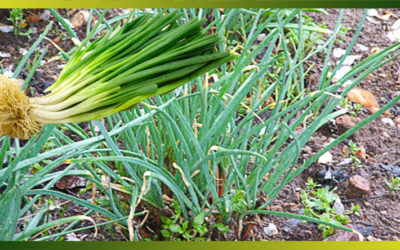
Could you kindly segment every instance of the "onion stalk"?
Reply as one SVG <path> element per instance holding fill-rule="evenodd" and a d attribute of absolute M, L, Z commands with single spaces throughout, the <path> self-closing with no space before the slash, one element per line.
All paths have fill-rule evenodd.
<path fill-rule="evenodd" d="M 0 75 L 0 136 L 7 136 L 23 139 L 28 139 L 38 132 L 44 124 L 69 123 L 74 123 L 100 119 L 115 113 L 128 109 L 139 102 L 152 96 L 165 94 L 198 76 L 227 62 L 234 58 L 229 52 L 216 52 L 216 46 L 219 41 L 218 35 L 206 35 L 206 31 L 202 27 L 202 21 L 192 20 L 182 25 L 176 24 L 181 15 L 173 13 L 166 15 L 158 15 L 154 17 L 148 13 L 135 19 L 131 18 L 123 24 L 119 23 L 95 41 L 88 43 L 93 32 L 80 45 L 62 70 L 57 81 L 46 90 L 49 94 L 39 97 L 33 97 L 29 98 L 20 90 L 16 81 Z M 100 22 L 91 31 L 96 30 Z"/>

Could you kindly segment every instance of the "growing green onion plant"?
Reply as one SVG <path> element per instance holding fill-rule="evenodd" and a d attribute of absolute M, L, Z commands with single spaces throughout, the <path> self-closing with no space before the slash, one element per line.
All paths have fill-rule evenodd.
<path fill-rule="evenodd" d="M 50 93 L 43 97 L 24 99 L 28 106 L 19 116 L 5 116 L 4 104 L 0 102 L 1 135 L 10 122 L 15 122 L 14 127 L 22 126 L 21 117 L 29 115 L 36 127 L 29 133 L 19 133 L 20 137 L 27 138 L 45 124 L 39 133 L 22 145 L 19 140 L 1 136 L 0 161 L 7 162 L 0 170 L 0 187 L 3 191 L 0 200 L 0 240 L 56 240 L 70 233 L 86 229 L 120 224 L 130 241 L 143 239 L 142 229 L 148 228 L 147 221 L 156 221 L 176 239 L 185 239 L 198 231 L 204 239 L 219 231 L 239 230 L 241 223 L 256 214 L 270 214 L 294 218 L 352 231 L 338 223 L 304 215 L 273 211 L 269 209 L 282 189 L 320 156 L 399 101 L 400 95 L 387 103 L 383 108 L 337 138 L 316 154 L 302 162 L 298 161 L 302 149 L 320 127 L 347 111 L 338 107 L 345 94 L 379 67 L 399 57 L 400 42 L 367 57 L 334 84 L 332 79 L 350 53 L 362 28 L 366 12 L 345 54 L 335 67 L 329 66 L 329 59 L 341 28 L 342 10 L 333 31 L 314 25 L 302 10 L 254 9 L 181 9 L 171 14 L 156 15 L 134 10 L 128 22 L 118 25 L 119 17 L 98 22 L 74 51 L 56 83 L 49 88 Z M 85 208 L 83 215 L 45 219 L 50 210 L 40 201 L 44 197 L 55 197 Z M 58 180 L 68 175 L 85 177 L 88 186 L 81 192 L 93 191 L 93 197 L 66 194 L 52 188 Z M 309 59 L 320 52 L 326 59 L 323 63 L 317 91 L 309 92 L 306 80 L 312 66 Z M 55 9 L 50 11 L 65 27 L 72 37 L 77 36 Z M 96 217 L 101 223 L 80 228 L 78 222 Z M 88 124 L 90 132 L 81 128 L 76 122 L 105 118 Z M 90 43 L 92 35 L 107 27 L 111 29 L 101 37 Z M 205 18 L 210 22 L 202 29 L 200 19 Z M 230 51 L 238 57 L 234 58 L 228 53 L 215 51 L 216 46 L 222 51 Z M 48 27 L 34 45 L 38 45 L 48 31 Z M 35 167 L 35 174 L 30 169 L 33 164 L 46 167 Z M 160 13 L 170 13 L 170 10 L 153 10 Z M 180 90 L 169 92 L 187 82 Z M 10 87 L 0 93 L 12 93 Z M 180 224 L 171 227 L 171 220 Z M 17 98 L 6 107 L 15 105 Z M 17 66 L 16 74 L 24 66 Z M 130 107 L 141 100 L 141 105 Z M 19 65 L 25 65 L 25 56 Z M 171 219 L 163 218 L 172 213 Z"/>

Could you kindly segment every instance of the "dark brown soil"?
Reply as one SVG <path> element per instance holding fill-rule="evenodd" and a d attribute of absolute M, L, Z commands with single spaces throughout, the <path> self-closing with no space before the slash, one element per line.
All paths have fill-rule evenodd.
<path fill-rule="evenodd" d="M 336 166 L 346 158 L 342 148 L 347 144 L 341 143 L 330 151 L 333 156 L 333 164 L 326 166 L 316 163 L 311 166 L 299 176 L 288 186 L 282 192 L 272 206 L 275 210 L 296 213 L 301 213 L 302 206 L 296 195 L 296 188 L 304 189 L 307 178 L 312 177 L 322 183 L 338 187 L 338 192 L 346 209 L 350 209 L 352 203 L 361 207 L 361 217 L 351 216 L 351 223 L 365 238 L 383 240 L 400 240 L 400 201 L 399 196 L 388 197 L 389 187 L 384 183 L 391 175 L 400 176 L 400 130 L 396 127 L 385 124 L 379 118 L 366 125 L 353 140 L 359 146 L 363 145 L 370 158 L 369 162 L 362 163 L 362 167 L 355 169 L 349 165 Z M 400 85 L 395 83 L 399 81 L 400 73 L 400 60 L 398 59 L 392 63 L 380 68 L 363 81 L 359 87 L 372 92 L 377 98 L 381 106 L 400 94 Z M 300 221 L 273 216 L 266 216 L 264 220 L 277 226 L 279 233 L 271 237 L 265 235 L 261 229 L 258 237 L 269 240 L 323 240 L 321 232 L 313 225 L 309 223 L 304 225 Z M 361 60 L 371 54 L 370 49 L 374 47 L 383 48 L 393 44 L 386 36 L 387 30 L 397 19 L 392 17 L 388 22 L 380 21 L 378 25 L 365 20 L 362 32 L 356 43 L 369 47 L 368 51 L 362 51 L 356 46 L 351 50 L 351 55 L 362 55 Z M 356 199 L 346 198 L 345 191 L 348 184 L 348 178 L 357 174 L 364 177 L 369 181 L 372 193 L 367 197 Z M 358 24 L 363 14 L 363 9 L 346 9 L 342 24 L 349 29 L 343 38 L 347 43 L 337 43 L 335 47 L 346 49 L 346 44 L 350 43 Z M 330 128 L 318 131 L 301 158 L 307 159 L 313 154 L 319 151 L 327 140 L 337 137 L 336 126 L 331 124 Z M 328 9 L 329 15 L 310 13 L 316 23 L 326 23 L 329 29 L 333 29 L 340 9 Z M 338 182 L 328 183 L 323 178 L 329 166 L 333 173 L 337 173 Z M 400 104 L 396 104 L 391 110 L 393 118 L 400 114 Z M 359 118 L 363 119 L 368 116 L 369 112 L 365 110 Z M 400 10 L 388 10 L 399 17 Z M 325 58 L 321 57 L 317 59 L 321 65 Z M 315 70 L 316 79 L 320 78 L 317 70 Z M 377 10 L 382 15 L 384 10 Z M 333 59 L 331 64 L 336 65 Z"/>
<path fill-rule="evenodd" d="M 304 190 L 307 177 L 312 177 L 325 185 L 336 187 L 346 209 L 350 209 L 352 203 L 361 207 L 361 217 L 351 216 L 351 224 L 365 237 L 369 239 L 388 240 L 398 240 L 400 236 L 400 207 L 399 196 L 387 196 L 389 190 L 385 182 L 391 175 L 400 176 L 400 130 L 382 122 L 380 118 L 367 125 L 354 140 L 358 146 L 363 145 L 370 160 L 362 163 L 362 168 L 353 168 L 351 164 L 338 166 L 346 157 L 343 152 L 343 148 L 348 140 L 331 150 L 333 157 L 333 163 L 327 166 L 316 163 L 311 166 L 299 176 L 289 185 L 284 188 L 269 209 L 279 211 L 295 213 L 302 213 L 303 206 L 299 200 L 299 190 Z M 251 228 L 241 240 L 324 240 L 316 225 L 310 223 L 304 224 L 298 220 L 272 216 L 261 216 L 252 220 L 257 221 L 257 226 Z M 400 81 L 400 60 L 398 59 L 392 63 L 377 70 L 361 83 L 361 88 L 371 91 L 377 98 L 381 105 L 385 104 L 395 96 L 400 94 L 400 85 L 395 83 Z M 390 10 L 396 17 L 392 17 L 387 21 L 378 20 L 376 24 L 366 20 L 364 24 L 362 33 L 351 52 L 352 55 L 362 55 L 361 60 L 372 54 L 371 49 L 375 47 L 383 48 L 392 44 L 386 35 L 388 29 L 400 16 L 400 9 Z M 0 51 L 13 54 L 10 58 L 0 58 L 0 64 L 5 68 L 14 65 L 13 71 L 22 57 L 21 48 L 28 50 L 32 44 L 44 29 L 48 21 L 41 21 L 37 23 L 30 23 L 29 26 L 38 30 L 30 38 L 9 33 L 0 33 Z M 38 69 L 30 83 L 33 95 L 40 95 L 46 87 L 55 81 L 59 72 L 60 59 L 46 64 Z M 301 161 L 307 159 L 323 147 L 326 141 L 337 136 L 337 129 L 334 124 L 330 124 L 316 134 L 303 151 Z M 348 178 L 357 174 L 365 178 L 369 181 L 371 188 L 371 196 L 360 198 L 348 198 L 345 194 Z M 363 12 L 361 9 L 346 9 L 342 24 L 349 29 L 342 37 L 343 43 L 339 42 L 334 46 L 344 48 L 351 41 Z M 121 229 L 111 226 L 100 231 L 97 237 L 93 237 L 93 230 L 87 230 L 74 235 L 80 240 L 126 240 L 126 233 L 121 233 Z M 56 19 L 50 16 L 54 22 L 53 30 L 46 36 L 67 52 L 73 45 L 67 33 L 58 23 Z M 333 29 L 339 12 L 337 9 L 328 9 L 329 15 L 318 13 L 307 13 L 314 19 L 315 23 L 326 23 L 328 28 Z M 315 82 L 311 79 L 319 79 L 319 69 L 325 59 L 324 54 L 312 59 L 318 63 L 314 71 L 314 77 L 307 79 L 309 88 L 315 88 Z M 49 41 L 45 40 L 40 44 L 40 48 L 49 47 L 45 61 L 58 56 L 58 50 Z M 78 206 L 67 206 L 65 215 L 79 215 L 84 214 L 85 210 Z M 266 235 L 264 228 L 270 223 L 276 224 L 278 234 L 271 236 Z M 336 173 L 337 181 L 328 181 L 323 177 L 327 170 Z M 0 10 L 0 23 L 7 24 L 8 10 Z M 391 109 L 393 118 L 400 115 L 400 103 Z M 25 79 L 29 73 L 25 66 L 18 78 Z M 44 10 L 32 10 L 25 15 L 39 14 Z M 85 26 L 77 32 L 79 37 L 83 37 L 85 33 Z M 359 118 L 363 119 L 370 114 L 365 109 Z M 367 51 L 362 51 L 356 44 L 361 44 L 368 47 Z M 70 11 L 59 10 L 63 16 L 68 17 Z M 233 234 L 227 240 L 235 240 L 239 238 Z M 64 191 L 77 194 L 77 190 Z M 90 225 L 90 222 L 85 222 L 81 225 Z M 333 60 L 331 64 L 335 65 L 337 61 Z M 384 10 L 377 10 L 381 15 Z"/>

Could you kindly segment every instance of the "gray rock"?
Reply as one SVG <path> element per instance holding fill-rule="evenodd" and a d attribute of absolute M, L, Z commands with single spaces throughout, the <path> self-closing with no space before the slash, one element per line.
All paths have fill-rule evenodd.
<path fill-rule="evenodd" d="M 335 230 L 335 233 L 327 238 L 327 241 L 363 241 L 364 239 L 364 237 L 358 232 L 357 231 L 353 233 L 353 232 L 346 231 L 342 230 Z M 345 226 L 349 228 L 355 230 L 356 230 L 356 228 L 350 224 Z"/>
<path fill-rule="evenodd" d="M 50 16 L 51 14 L 49 10 L 44 10 L 39 16 L 40 19 L 45 20 L 46 20 L 46 21 L 50 19 Z"/>
<path fill-rule="evenodd" d="M 297 230 L 297 226 L 298 228 L 301 224 L 302 226 L 302 221 L 297 219 L 289 219 L 284 222 L 284 227 L 281 229 L 286 232 L 292 233 Z"/>
<path fill-rule="evenodd" d="M 8 33 L 12 31 L 13 31 L 14 27 L 13 26 L 5 25 L 0 25 L 0 31 L 4 33 Z"/>
<path fill-rule="evenodd" d="M 269 236 L 270 236 L 278 234 L 278 231 L 276 225 L 272 223 L 269 223 L 268 227 L 264 227 L 263 229 L 265 234 Z"/>
<path fill-rule="evenodd" d="M 334 211 L 335 209 L 335 214 L 340 215 L 338 214 L 343 214 L 345 210 L 344 205 L 342 203 L 340 198 L 336 199 L 334 204 L 333 207 Z"/>
<path fill-rule="evenodd" d="M 262 33 L 257 36 L 257 39 L 260 43 L 262 41 L 266 38 L 266 34 Z"/>

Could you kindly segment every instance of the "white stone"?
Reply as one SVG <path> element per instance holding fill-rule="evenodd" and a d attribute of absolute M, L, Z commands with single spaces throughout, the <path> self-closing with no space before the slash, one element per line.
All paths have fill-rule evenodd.
<path fill-rule="evenodd" d="M 266 34 L 262 33 L 257 36 L 257 39 L 260 43 L 262 41 L 266 38 Z"/>
<path fill-rule="evenodd" d="M 8 58 L 12 56 L 11 55 L 10 53 L 0 51 L 0 57 L 4 58 Z"/>
<path fill-rule="evenodd" d="M 65 240 L 68 241 L 81 241 L 79 238 L 78 239 L 75 233 L 69 233 L 71 234 L 67 234 Z"/>
<path fill-rule="evenodd" d="M 391 29 L 394 30 L 400 29 L 400 19 L 398 20 L 392 25 Z"/>
<path fill-rule="evenodd" d="M 374 18 L 370 17 L 366 17 L 366 18 L 370 23 L 375 24 L 380 24 L 380 22 L 375 20 Z"/>
<path fill-rule="evenodd" d="M 269 223 L 268 227 L 264 227 L 263 230 L 264 228 L 264 233 L 269 236 L 275 235 L 279 233 L 278 232 L 277 228 L 275 224 Z"/>
<path fill-rule="evenodd" d="M 343 65 L 349 66 L 353 64 L 354 64 L 355 60 L 359 60 L 361 57 L 361 55 L 351 55 L 347 57 L 346 57 L 345 61 L 344 59 Z"/>
<path fill-rule="evenodd" d="M 335 78 L 339 80 L 345 75 L 352 69 L 352 67 L 344 65 L 344 66 L 341 67 L 335 74 Z"/>
<path fill-rule="evenodd" d="M 378 16 L 379 14 L 377 10 L 375 9 L 368 9 L 367 11 L 367 15 L 370 16 Z"/>
<path fill-rule="evenodd" d="M 335 213 L 335 214 L 340 215 L 338 214 L 343 214 L 345 210 L 344 205 L 342 203 L 340 198 L 336 199 L 334 204 L 332 208 L 334 209 Z"/>
<path fill-rule="evenodd" d="M 0 25 L 0 31 L 4 33 L 8 33 L 12 31 L 13 31 L 14 27 L 13 26 L 5 25 Z"/>
<path fill-rule="evenodd" d="M 368 47 L 364 45 L 360 44 L 355 45 L 361 50 L 364 51 L 368 51 Z"/>
<path fill-rule="evenodd" d="M 390 118 L 386 117 L 381 119 L 382 123 L 387 124 L 391 126 L 395 126 L 395 124 L 393 120 Z"/>
<path fill-rule="evenodd" d="M 318 163 L 323 164 L 328 164 L 332 162 L 333 161 L 333 157 L 331 153 L 328 151 L 327 151 L 318 158 Z"/>
<path fill-rule="evenodd" d="M 40 19 L 45 20 L 49 20 L 51 15 L 50 11 L 48 10 L 44 10 L 39 16 Z"/>
<path fill-rule="evenodd" d="M 341 48 L 335 48 L 333 51 L 333 56 L 336 58 L 341 58 L 345 53 L 347 51 Z"/>
<path fill-rule="evenodd" d="M 23 55 L 23 56 L 27 54 L 28 52 L 29 51 L 24 48 L 19 48 L 19 53 Z"/>
<path fill-rule="evenodd" d="M 390 30 L 387 34 L 388 38 L 393 42 L 400 42 L 400 19 L 393 24 Z"/>

